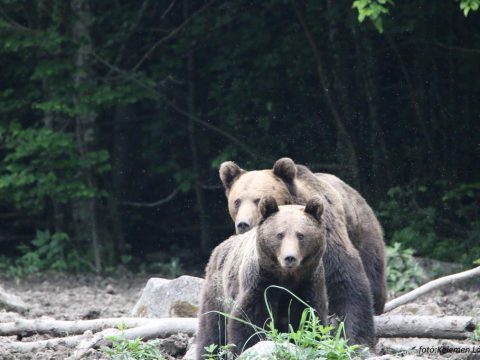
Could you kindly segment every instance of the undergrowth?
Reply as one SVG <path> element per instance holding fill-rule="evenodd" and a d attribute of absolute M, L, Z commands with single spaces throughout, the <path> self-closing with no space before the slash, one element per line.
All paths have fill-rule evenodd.
<path fill-rule="evenodd" d="M 405 248 L 399 243 L 395 243 L 391 246 L 386 246 L 387 262 L 387 286 L 390 291 L 397 292 L 409 291 L 415 289 L 421 282 L 425 275 L 423 270 L 413 256 L 414 250 L 410 248 Z"/>
<path fill-rule="evenodd" d="M 120 335 L 110 336 L 106 338 L 112 343 L 111 347 L 105 346 L 101 347 L 101 352 L 111 360 L 165 360 L 165 359 L 158 349 L 159 344 L 159 340 L 152 340 L 144 343 L 141 338 L 134 339 L 132 340 L 128 339 L 124 336 L 122 331 Z M 123 324 L 119 325 L 119 330 L 124 330 L 125 326 Z"/>
<path fill-rule="evenodd" d="M 443 181 L 438 181 L 432 184 L 426 185 L 414 183 L 404 187 L 393 187 L 388 191 L 386 199 L 380 203 L 377 212 L 380 221 L 385 230 L 387 244 L 401 243 L 405 247 L 414 248 L 419 256 L 469 265 L 476 259 L 480 257 L 480 245 L 478 241 L 480 234 L 480 214 L 479 210 L 480 190 L 480 182 L 475 183 L 459 184 L 453 186 Z"/>

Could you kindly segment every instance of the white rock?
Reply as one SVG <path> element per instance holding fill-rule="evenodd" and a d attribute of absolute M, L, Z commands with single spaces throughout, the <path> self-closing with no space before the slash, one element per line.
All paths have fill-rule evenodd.
<path fill-rule="evenodd" d="M 200 292 L 204 279 L 190 276 L 182 276 L 172 280 L 160 278 L 152 278 L 148 280 L 147 284 L 143 290 L 140 298 L 134 307 L 131 313 L 134 316 L 153 318 L 178 317 L 196 317 L 198 312 Z"/>
<path fill-rule="evenodd" d="M 260 360 L 271 360 L 277 349 L 278 345 L 271 341 L 261 341 L 244 351 L 238 358 L 238 360 L 247 360 L 251 359 Z M 293 354 L 300 350 L 293 344 L 288 344 L 288 348 Z"/>

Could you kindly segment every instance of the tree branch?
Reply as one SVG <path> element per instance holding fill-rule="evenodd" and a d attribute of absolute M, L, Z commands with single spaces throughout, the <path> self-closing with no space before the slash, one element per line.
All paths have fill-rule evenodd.
<path fill-rule="evenodd" d="M 195 12 L 189 17 L 180 25 L 172 31 L 167 35 L 156 42 L 146 52 L 131 70 L 131 72 L 136 72 L 138 69 L 158 47 L 177 35 L 197 16 L 204 11 L 213 4 L 217 0 L 211 0 L 201 8 Z"/>
<path fill-rule="evenodd" d="M 445 44 L 440 42 L 435 42 L 431 43 L 439 47 L 447 49 L 453 51 L 458 51 L 463 52 L 476 54 L 480 54 L 480 49 L 471 48 L 467 48 Z"/>
<path fill-rule="evenodd" d="M 162 20 L 166 17 L 174 6 L 176 2 L 176 0 L 173 0 L 164 12 L 161 17 Z"/>
<path fill-rule="evenodd" d="M 473 269 L 458 273 L 439 278 L 431 281 L 423 285 L 416 289 L 388 302 L 385 306 L 384 312 L 388 312 L 400 306 L 410 302 L 421 296 L 426 294 L 432 291 L 448 285 L 453 285 L 459 282 L 476 277 L 480 276 L 480 266 Z"/>
<path fill-rule="evenodd" d="M 170 201 L 178 194 L 179 190 L 175 189 L 167 196 L 166 197 L 154 202 L 141 202 L 123 201 L 122 204 L 130 206 L 139 207 L 156 207 L 164 204 Z"/>

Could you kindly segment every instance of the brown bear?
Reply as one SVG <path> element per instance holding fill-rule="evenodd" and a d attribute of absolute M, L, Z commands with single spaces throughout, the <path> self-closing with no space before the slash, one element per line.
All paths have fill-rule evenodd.
<path fill-rule="evenodd" d="M 369 282 L 368 286 L 372 293 L 375 313 L 382 314 L 386 298 L 385 254 L 382 229 L 373 211 L 360 194 L 335 176 L 328 174 L 314 174 L 306 166 L 296 165 L 290 158 L 282 158 L 277 161 L 271 170 L 245 171 L 231 161 L 223 163 L 220 168 L 220 177 L 226 190 L 229 212 L 235 223 L 236 231 L 241 233 L 258 224 L 260 217 L 255 205 L 263 195 L 273 196 L 279 204 L 305 204 L 305 200 L 316 194 L 320 194 L 324 196 L 333 216 L 328 226 L 331 232 L 335 232 L 344 249 L 348 249 L 350 258 L 360 258 Z M 326 264 L 327 280 L 327 289 L 331 305 L 330 311 L 342 315 L 348 314 L 346 301 L 356 301 L 344 299 L 339 302 L 335 300 L 339 293 L 333 280 L 328 275 L 338 268 L 342 273 L 348 264 L 335 263 L 338 259 L 329 258 L 327 246 Z M 332 266 L 330 270 L 327 261 Z M 354 320 L 350 314 L 350 321 Z M 349 321 L 347 316 L 347 326 Z"/>
<path fill-rule="evenodd" d="M 259 203 L 259 211 L 261 218 L 259 226 L 248 232 L 230 237 L 214 249 L 206 269 L 206 280 L 202 289 L 199 324 L 197 339 L 197 358 L 201 359 L 205 352 L 204 348 L 212 344 L 235 344 L 234 352 L 238 354 L 258 341 L 259 337 L 254 335 L 255 331 L 251 326 L 234 319 L 220 315 L 216 312 L 227 313 L 234 317 L 246 320 L 260 328 L 264 326 L 269 317 L 264 299 L 264 292 L 271 285 L 281 286 L 295 294 L 315 309 L 322 323 L 326 325 L 328 311 L 323 264 L 322 259 L 326 246 L 327 227 L 322 215 L 324 199 L 319 195 L 309 200 L 305 207 L 296 205 L 278 207 L 277 203 L 273 197 L 264 197 Z M 283 331 L 288 331 L 288 323 L 297 328 L 305 306 L 283 289 L 271 288 L 267 292 L 267 298 L 272 310 L 275 327 Z"/>

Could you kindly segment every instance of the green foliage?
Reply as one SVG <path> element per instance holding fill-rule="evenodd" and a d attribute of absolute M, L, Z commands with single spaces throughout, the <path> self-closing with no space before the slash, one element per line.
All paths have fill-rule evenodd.
<path fill-rule="evenodd" d="M 471 339 L 474 341 L 480 342 L 480 326 L 477 325 L 471 336 Z"/>
<path fill-rule="evenodd" d="M 460 0 L 460 8 L 463 12 L 465 17 L 467 17 L 470 11 L 476 11 L 479 9 L 480 5 L 480 0 Z"/>
<path fill-rule="evenodd" d="M 232 344 L 230 344 L 219 346 L 215 344 L 209 344 L 211 345 L 205 347 L 206 354 L 204 356 L 205 360 L 216 360 L 227 359 L 229 358 L 229 354 L 231 354 L 232 350 L 235 346 Z"/>
<path fill-rule="evenodd" d="M 394 243 L 393 246 L 386 246 L 387 262 L 387 284 L 390 291 L 397 292 L 401 292 L 415 289 L 420 283 L 425 276 L 422 269 L 414 258 L 413 255 L 413 250 L 409 248 L 402 248 L 401 243 Z"/>
<path fill-rule="evenodd" d="M 76 150 L 73 135 L 60 132 L 55 132 L 45 127 L 24 129 L 15 122 L 9 128 L 0 128 L 0 138 L 7 152 L 0 165 L 0 196 L 4 199 L 10 199 L 17 208 L 33 213 L 41 212 L 44 208 L 46 198 L 61 205 L 73 199 L 79 199 L 97 196 L 102 194 L 98 189 L 85 182 L 84 173 L 88 168 L 93 168 L 98 175 L 103 174 L 110 169 L 109 158 L 107 151 L 92 151 L 81 157 Z"/>
<path fill-rule="evenodd" d="M 478 240 L 480 233 L 480 222 L 478 210 L 478 199 L 480 199 L 480 183 L 460 184 L 450 189 L 444 182 L 438 182 L 429 187 L 422 185 L 412 185 L 405 187 L 394 187 L 388 191 L 388 198 L 379 205 L 378 215 L 385 229 L 388 244 L 400 243 L 405 247 L 413 248 L 422 256 L 443 260 L 469 264 L 480 255 L 480 247 Z"/>
<path fill-rule="evenodd" d="M 340 323 L 336 331 L 332 333 L 334 329 L 333 326 L 323 326 L 320 322 L 313 309 L 308 308 L 303 311 L 299 328 L 295 331 L 291 328 L 288 333 L 279 333 L 272 327 L 266 338 L 276 343 L 276 348 L 275 359 L 297 359 L 304 360 L 327 359 L 345 360 L 352 359 L 359 349 L 358 345 L 348 345 L 345 335 L 343 322 Z M 294 350 L 288 344 L 294 343 L 298 349 Z"/>
<path fill-rule="evenodd" d="M 388 10 L 387 5 L 394 5 L 393 0 L 354 0 L 352 6 L 353 8 L 357 9 L 358 13 L 358 20 L 361 24 L 367 17 L 373 24 L 379 33 L 383 33 L 384 28 L 382 16 L 389 13 L 389 8 Z M 461 0 L 459 5 L 466 18 L 470 11 L 477 11 L 480 7 L 480 0 Z"/>
<path fill-rule="evenodd" d="M 22 255 L 14 260 L 4 257 L 0 258 L 0 271 L 8 276 L 19 277 L 33 275 L 50 271 L 57 272 L 70 271 L 81 272 L 91 270 L 92 265 L 86 260 L 86 256 L 78 251 L 70 237 L 65 233 L 55 233 L 51 234 L 48 230 L 43 231 L 37 230 L 36 237 L 32 240 L 30 244 L 21 244 L 18 249 Z"/>
<path fill-rule="evenodd" d="M 158 349 L 159 340 L 153 340 L 146 342 L 144 342 L 139 338 L 132 340 L 126 339 L 123 335 L 111 336 L 106 338 L 112 342 L 111 348 L 105 346 L 101 348 L 102 353 L 112 360 L 163 360 L 165 359 Z"/>
<path fill-rule="evenodd" d="M 389 8 L 388 10 L 387 5 L 392 5 L 394 4 L 393 0 L 357 0 L 353 2 L 352 7 L 357 9 L 358 13 L 358 21 L 361 23 L 367 18 L 371 20 L 376 29 L 381 33 L 383 32 L 383 24 L 382 15 L 389 13 Z"/>

